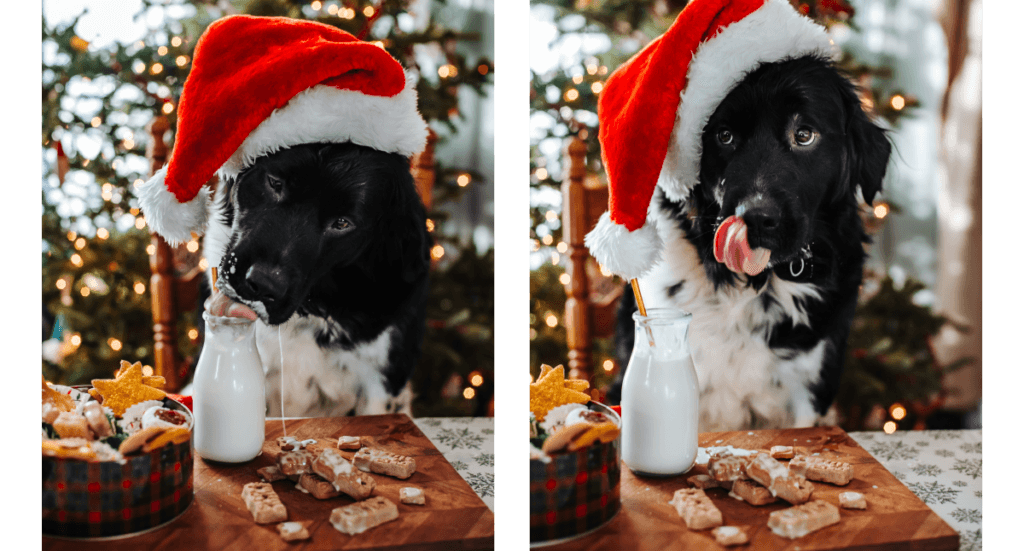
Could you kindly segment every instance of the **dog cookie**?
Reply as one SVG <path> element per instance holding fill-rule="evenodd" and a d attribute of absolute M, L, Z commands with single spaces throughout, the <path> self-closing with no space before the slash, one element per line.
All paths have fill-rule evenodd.
<path fill-rule="evenodd" d="M 425 505 L 425 493 L 421 488 L 411 487 L 404 487 L 400 489 L 400 501 L 403 503 L 408 504 Z"/>
<path fill-rule="evenodd" d="M 721 526 L 713 529 L 712 534 L 715 538 L 717 543 L 724 546 L 742 545 L 748 543 L 748 538 L 745 532 L 740 527 L 732 526 Z"/>
<path fill-rule="evenodd" d="M 574 451 L 590 445 L 597 441 L 604 443 L 608 443 L 614 441 L 620 435 L 620 429 L 615 423 L 611 421 L 594 425 L 588 425 L 587 430 L 569 443 L 568 448 L 569 451 Z"/>
<path fill-rule="evenodd" d="M 141 420 L 142 429 L 152 426 L 167 428 L 187 427 L 188 423 L 188 418 L 182 412 L 161 406 L 155 406 L 146 410 L 143 414 Z"/>
<path fill-rule="evenodd" d="M 584 392 L 589 389 L 589 382 L 582 379 L 565 379 L 564 386 L 567 388 L 580 392 Z M 538 380 L 542 377 L 556 368 L 553 368 L 549 365 L 545 364 L 541 364 L 540 372 L 538 375 Z M 557 369 L 564 369 L 563 365 L 559 365 Z"/>
<path fill-rule="evenodd" d="M 706 489 L 716 488 L 720 486 L 719 482 L 710 476 L 705 474 L 699 474 L 688 477 L 687 480 L 694 488 L 705 490 Z"/>
<path fill-rule="evenodd" d="M 734 482 L 729 495 L 741 499 L 754 506 L 760 506 L 776 502 L 777 498 L 766 488 L 750 480 L 738 480 Z"/>
<path fill-rule="evenodd" d="M 119 452 L 126 456 L 142 450 L 146 443 L 154 439 L 166 430 L 159 427 L 151 427 L 148 429 L 142 429 L 126 438 L 119 446 Z"/>
<path fill-rule="evenodd" d="M 361 438 L 357 436 L 342 436 L 338 438 L 337 448 L 343 450 L 359 450 L 362 446 Z"/>
<path fill-rule="evenodd" d="M 551 434 L 542 444 L 542 451 L 547 454 L 559 453 L 566 450 L 572 440 L 579 437 L 589 429 L 588 425 L 584 424 L 574 424 L 576 425 L 565 426 Z"/>
<path fill-rule="evenodd" d="M 416 471 L 416 464 L 413 458 L 377 449 L 361 448 L 353 457 L 353 465 L 364 472 L 373 472 L 401 479 L 409 478 Z"/>
<path fill-rule="evenodd" d="M 740 480 L 749 478 L 746 469 L 754 456 L 745 456 L 733 455 L 727 451 L 714 454 L 708 461 L 708 473 L 718 482 Z"/>
<path fill-rule="evenodd" d="M 867 505 L 866 500 L 863 494 L 856 492 L 847 491 L 839 494 L 839 501 L 840 507 L 850 509 L 866 509 Z"/>
<path fill-rule="evenodd" d="M 746 470 L 749 477 L 769 489 L 772 495 L 779 497 L 795 505 L 808 501 L 813 490 L 813 485 L 802 475 L 792 472 L 777 460 L 766 454 L 758 454 L 751 461 Z"/>
<path fill-rule="evenodd" d="M 293 436 L 285 436 L 276 438 L 276 441 L 280 448 L 283 452 L 303 450 L 309 445 L 317 443 L 317 440 L 313 439 L 302 440 L 298 440 Z"/>
<path fill-rule="evenodd" d="M 148 453 L 169 443 L 180 444 L 188 441 L 191 435 L 190 431 L 185 427 L 175 427 L 171 428 L 161 428 L 162 432 L 154 438 L 143 445 L 142 450 L 144 453 Z"/>
<path fill-rule="evenodd" d="M 94 401 L 89 401 L 82 405 L 82 414 L 88 423 L 90 428 L 97 438 L 105 438 L 114 434 L 114 429 L 100 404 Z"/>
<path fill-rule="evenodd" d="M 357 500 L 366 499 L 376 486 L 376 481 L 370 476 L 357 469 L 335 449 L 327 448 L 313 461 L 312 468 L 314 472 L 333 484 L 336 489 Z"/>
<path fill-rule="evenodd" d="M 291 521 L 293 522 L 284 522 L 277 525 L 277 529 L 281 539 L 287 542 L 305 540 L 309 539 L 310 535 L 306 527 L 303 523 Z"/>
<path fill-rule="evenodd" d="M 300 475 L 312 471 L 312 464 L 315 458 L 311 453 L 305 450 L 299 450 L 297 451 L 290 451 L 282 453 L 278 458 L 278 465 L 282 474 L 287 476 Z"/>
<path fill-rule="evenodd" d="M 88 423 L 85 417 L 77 413 L 64 411 L 60 413 L 52 424 L 54 429 L 61 438 L 83 438 L 87 440 L 92 440 Z"/>
<path fill-rule="evenodd" d="M 381 496 L 374 497 L 345 506 L 336 508 L 332 510 L 329 520 L 333 527 L 340 532 L 350 535 L 356 535 L 381 524 L 397 519 L 399 515 L 397 506 L 389 500 Z"/>
<path fill-rule="evenodd" d="M 768 526 L 774 533 L 780 536 L 792 539 L 798 538 L 825 527 L 840 522 L 840 516 L 838 508 L 831 504 L 820 500 L 816 500 L 807 503 L 782 510 L 772 512 L 769 517 Z"/>
<path fill-rule="evenodd" d="M 104 398 L 103 405 L 111 409 L 116 416 L 122 416 L 127 408 L 137 403 L 148 400 L 161 400 L 167 395 L 164 391 L 142 384 L 142 371 L 140 363 L 126 368 L 113 380 L 93 379 L 92 384 Z"/>
<path fill-rule="evenodd" d="M 771 457 L 777 459 L 792 459 L 794 456 L 794 450 L 792 446 L 772 446 L 770 452 Z"/>
<path fill-rule="evenodd" d="M 684 488 L 676 491 L 669 504 L 674 506 L 678 514 L 684 521 L 690 530 L 702 530 L 723 525 L 723 519 L 720 511 L 706 495 L 704 490 Z"/>
<path fill-rule="evenodd" d="M 161 376 L 148 376 L 143 373 L 142 382 L 145 385 L 160 389 L 163 389 L 166 383 L 165 378 Z M 143 367 L 141 362 L 136 362 L 135 364 L 131 364 L 125 360 L 121 360 L 119 369 L 115 373 L 115 378 L 127 369 L 132 367 L 136 367 L 141 371 Z"/>
<path fill-rule="evenodd" d="M 543 421 L 548 411 L 557 406 L 572 403 L 579 403 L 584 404 L 590 401 L 590 395 L 565 387 L 564 369 L 560 366 L 547 372 L 535 382 L 530 384 L 530 409 L 538 421 Z"/>
<path fill-rule="evenodd" d="M 304 490 L 317 499 L 328 499 L 340 495 L 340 492 L 329 482 L 322 477 L 314 473 L 305 473 L 300 476 L 297 487 Z"/>
<path fill-rule="evenodd" d="M 266 524 L 287 521 L 287 511 L 280 499 L 269 483 L 252 482 L 245 485 L 241 493 L 243 501 L 257 524 Z"/>
<path fill-rule="evenodd" d="M 281 472 L 277 465 L 271 465 L 257 469 L 257 474 L 266 482 L 273 482 L 286 479 L 289 477 Z"/>
<path fill-rule="evenodd" d="M 836 485 L 846 485 L 853 479 L 853 466 L 846 462 L 833 459 L 828 459 L 817 456 L 800 455 L 792 459 L 789 464 L 790 471 L 803 475 L 810 480 L 825 482 Z"/>
<path fill-rule="evenodd" d="M 75 409 L 74 401 L 71 397 L 57 391 L 48 384 L 44 376 L 42 376 L 42 403 L 51 405 L 64 412 L 69 412 Z"/>
<path fill-rule="evenodd" d="M 96 454 L 92 449 L 89 442 L 83 438 L 62 438 L 64 439 L 42 441 L 42 455 L 52 457 L 75 459 L 89 461 L 96 458 Z"/>

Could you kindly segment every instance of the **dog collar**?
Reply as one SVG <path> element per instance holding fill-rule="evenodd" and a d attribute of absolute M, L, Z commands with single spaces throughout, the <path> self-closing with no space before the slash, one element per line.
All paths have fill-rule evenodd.
<path fill-rule="evenodd" d="M 813 242 L 807 244 L 802 248 L 801 253 L 797 258 L 774 267 L 773 270 L 776 276 L 782 279 L 792 281 L 808 281 L 814 278 L 815 266 L 818 262 L 812 253 Z"/>

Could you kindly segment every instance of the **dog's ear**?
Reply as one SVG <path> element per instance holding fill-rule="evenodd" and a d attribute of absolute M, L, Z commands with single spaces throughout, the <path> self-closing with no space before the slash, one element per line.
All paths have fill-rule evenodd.
<path fill-rule="evenodd" d="M 386 230 L 381 232 L 379 252 L 382 260 L 390 270 L 400 272 L 401 279 L 407 283 L 413 283 L 429 270 L 429 245 L 426 227 L 426 216 L 422 202 L 417 194 L 410 174 L 406 171 L 397 176 L 388 210 L 384 215 L 383 226 Z"/>
<path fill-rule="evenodd" d="M 848 116 L 847 125 L 847 137 L 849 141 L 850 163 L 848 168 L 850 190 L 859 185 L 865 201 L 871 205 L 875 197 L 881 190 L 883 181 L 891 151 L 891 144 L 884 130 L 872 122 L 863 111 L 860 101 L 851 88 L 846 99 Z"/>

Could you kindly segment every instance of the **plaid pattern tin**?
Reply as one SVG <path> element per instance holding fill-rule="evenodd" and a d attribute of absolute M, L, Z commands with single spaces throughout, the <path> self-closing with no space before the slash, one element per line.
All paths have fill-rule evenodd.
<path fill-rule="evenodd" d="M 585 534 L 603 525 L 611 519 L 620 509 L 619 483 L 620 479 L 620 439 L 607 443 L 597 443 L 574 452 L 553 455 L 548 463 L 538 460 L 530 460 L 530 545 L 553 543 Z M 607 414 L 617 421 L 619 417 L 604 405 L 591 403 L 590 408 Z"/>
<path fill-rule="evenodd" d="M 44 534 L 63 537 L 82 538 L 119 536 L 147 530 L 171 521 L 183 512 L 193 500 L 193 449 L 190 440 L 180 444 L 168 444 L 147 454 L 127 458 L 124 464 L 113 462 L 91 462 L 44 456 L 42 460 L 42 530 Z"/>

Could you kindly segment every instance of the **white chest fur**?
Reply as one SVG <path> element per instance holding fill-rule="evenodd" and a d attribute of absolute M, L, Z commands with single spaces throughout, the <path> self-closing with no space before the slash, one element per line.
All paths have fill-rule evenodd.
<path fill-rule="evenodd" d="M 663 260 L 639 282 L 647 307 L 675 307 L 692 314 L 688 340 L 695 365 L 701 390 L 700 407 L 700 431 L 736 430 L 752 428 L 811 426 L 817 418 L 808 388 L 818 380 L 826 343 L 822 341 L 808 351 L 773 350 L 766 341 L 771 326 L 788 316 L 796 323 L 806 323 L 806 315 L 793 299 L 798 297 L 818 296 L 815 286 L 782 280 L 773 275 L 761 290 L 728 286 L 716 291 L 708 278 L 693 246 L 676 226 L 662 217 L 658 219 L 659 232 L 665 244 Z M 759 296 L 763 293 L 771 293 L 774 299 L 767 308 Z M 670 295 L 669 289 L 677 285 L 676 293 Z"/>

